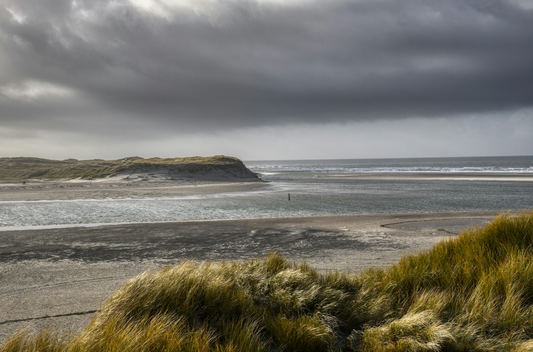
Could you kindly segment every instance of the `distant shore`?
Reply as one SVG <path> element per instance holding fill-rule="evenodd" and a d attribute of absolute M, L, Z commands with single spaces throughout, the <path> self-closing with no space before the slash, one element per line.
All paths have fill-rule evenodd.
<path fill-rule="evenodd" d="M 237 180 L 246 181 L 257 180 L 257 175 L 250 171 L 239 158 L 220 155 L 209 157 L 154 158 L 146 159 L 139 157 L 131 157 L 114 160 L 105 160 L 101 159 L 85 160 L 70 159 L 62 160 L 54 160 L 30 157 L 0 158 L 0 181 L 7 182 L 24 182 L 38 180 L 48 180 L 78 182 L 92 181 L 101 182 L 131 181 L 136 182 L 169 181 L 233 181 Z"/>

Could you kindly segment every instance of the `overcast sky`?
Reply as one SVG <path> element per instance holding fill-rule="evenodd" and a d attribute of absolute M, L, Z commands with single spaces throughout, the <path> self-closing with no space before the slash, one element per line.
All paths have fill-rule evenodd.
<path fill-rule="evenodd" d="M 129 156 L 159 157 L 224 154 L 247 160 L 272 159 L 367 158 L 455 156 L 533 155 L 533 0 L 103 0 L 0 0 L 0 156 L 37 156 L 57 159 L 118 158 Z"/>

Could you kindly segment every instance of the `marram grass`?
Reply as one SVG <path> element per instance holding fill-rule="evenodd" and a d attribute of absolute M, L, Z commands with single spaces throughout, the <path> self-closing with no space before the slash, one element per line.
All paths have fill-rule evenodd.
<path fill-rule="evenodd" d="M 335 272 L 322 275 L 305 264 L 297 265 L 276 254 L 260 259 L 239 263 L 217 262 L 184 262 L 176 266 L 146 272 L 126 283 L 107 300 L 85 330 L 75 333 L 67 333 L 49 329 L 32 334 L 26 329 L 16 333 L 0 347 L 0 351 L 286 351 L 509 351 L 519 352 L 533 351 L 533 213 L 524 213 L 516 217 L 502 215 L 482 229 L 471 228 L 457 237 L 439 243 L 430 250 L 404 257 L 395 265 L 386 269 L 368 269 L 357 275 Z"/>
<path fill-rule="evenodd" d="M 253 175 L 238 158 L 219 155 L 218 156 L 206 157 L 162 158 L 155 158 L 145 159 L 138 157 L 130 157 L 117 160 L 103 160 L 99 159 L 89 160 L 83 160 L 69 159 L 60 161 L 29 157 L 0 158 L 0 182 L 21 182 L 29 179 L 48 180 L 76 179 L 91 180 L 106 177 L 123 171 L 146 170 L 153 168 L 164 168 L 189 173 L 206 172 L 215 170 L 237 174 Z"/>

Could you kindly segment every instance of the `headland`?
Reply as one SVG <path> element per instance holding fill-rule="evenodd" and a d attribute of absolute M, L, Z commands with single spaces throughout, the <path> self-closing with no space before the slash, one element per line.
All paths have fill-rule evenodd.
<path fill-rule="evenodd" d="M 212 157 L 163 158 L 146 159 L 133 157 L 116 160 L 83 160 L 69 159 L 60 161 L 36 158 L 0 158 L 0 201 L 70 200 L 74 199 L 137 198 L 169 197 L 253 190 L 264 186 L 264 183 L 237 158 L 224 156 L 214 156 Z"/>

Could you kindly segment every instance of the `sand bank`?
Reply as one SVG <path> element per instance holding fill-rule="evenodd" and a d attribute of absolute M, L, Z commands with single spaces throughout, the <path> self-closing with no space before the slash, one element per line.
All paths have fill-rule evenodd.
<path fill-rule="evenodd" d="M 533 174 L 529 173 L 505 173 L 485 172 L 451 173 L 427 172 L 418 172 L 414 173 L 410 172 L 392 173 L 386 172 L 388 173 L 360 173 L 338 174 L 327 174 L 316 176 L 320 178 L 341 179 L 365 179 L 388 180 L 428 180 L 471 181 L 504 181 L 509 182 L 513 181 L 526 182 L 533 182 Z"/>
<path fill-rule="evenodd" d="M 321 271 L 338 270 L 356 272 L 368 266 L 385 266 L 395 263 L 402 255 L 427 249 L 440 240 L 455 235 L 468 226 L 482 226 L 495 217 L 498 212 L 477 212 L 362 215 L 242 220 L 119 225 L 85 228 L 69 228 L 0 232 L 0 342 L 30 321 L 37 327 L 50 324 L 75 329 L 83 327 L 105 299 L 124 281 L 150 268 L 174 264 L 182 260 L 244 260 L 276 251 L 293 260 L 306 261 Z"/>
<path fill-rule="evenodd" d="M 49 200 L 96 199 L 154 198 L 161 197 L 175 197 L 193 195 L 233 192 L 245 192 L 259 189 L 268 185 L 268 183 L 259 181 L 251 182 L 217 182 L 203 181 L 137 182 L 118 181 L 114 182 L 64 181 L 40 181 L 32 180 L 24 184 L 0 183 L 0 201 L 26 201 Z"/>

